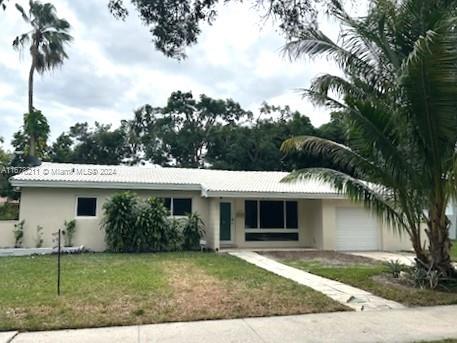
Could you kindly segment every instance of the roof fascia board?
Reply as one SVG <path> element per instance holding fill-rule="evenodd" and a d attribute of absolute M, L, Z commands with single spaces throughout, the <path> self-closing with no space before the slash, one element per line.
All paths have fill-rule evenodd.
<path fill-rule="evenodd" d="M 201 186 L 197 184 L 165 184 L 143 183 L 115 182 L 88 182 L 48 181 L 36 181 L 14 180 L 11 180 L 12 186 L 17 187 L 50 188 L 81 188 L 104 189 L 116 189 L 161 190 L 184 190 L 201 191 Z"/>
<path fill-rule="evenodd" d="M 297 199 L 295 198 L 306 199 L 341 199 L 345 198 L 344 195 L 335 193 L 314 193 L 292 192 L 245 192 L 211 191 L 206 190 L 205 195 L 207 197 L 214 197 L 237 198 L 253 198 L 251 199 L 259 198 L 292 199 Z"/>

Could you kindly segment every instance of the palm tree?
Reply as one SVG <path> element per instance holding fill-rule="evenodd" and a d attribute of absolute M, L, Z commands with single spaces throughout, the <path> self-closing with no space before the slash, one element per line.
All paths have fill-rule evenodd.
<path fill-rule="evenodd" d="M 329 58 L 337 63 L 344 75 L 340 76 L 325 74 L 317 77 L 304 93 L 314 102 L 336 111 L 344 124 L 347 145 L 342 145 L 325 139 L 307 136 L 291 138 L 282 144 L 283 151 L 300 150 L 326 160 L 331 168 L 311 168 L 294 171 L 287 177 L 288 181 L 313 178 L 331 183 L 338 191 L 363 204 L 397 229 L 406 231 L 409 235 L 419 263 L 446 276 L 456 276 L 450 260 L 449 221 L 445 213 L 448 202 L 457 195 L 457 29 L 457 2 L 446 0 L 372 0 L 367 16 L 354 18 L 349 15 L 338 0 L 332 0 L 331 14 L 342 24 L 341 38 L 336 43 L 316 27 L 308 27 L 284 48 L 293 59 L 302 56 Z M 422 245 L 421 223 L 426 223 L 427 249 Z"/>
<path fill-rule="evenodd" d="M 28 113 L 31 114 L 35 110 L 33 104 L 33 91 L 34 75 L 35 71 L 41 74 L 46 71 L 51 70 L 63 64 L 64 60 L 68 57 L 65 51 L 65 46 L 73 39 L 68 33 L 71 25 L 64 19 L 58 19 L 55 8 L 52 4 L 48 3 L 43 4 L 37 1 L 30 0 L 28 13 L 17 3 L 16 8 L 21 14 L 25 22 L 31 26 L 31 30 L 16 37 L 13 43 L 13 48 L 22 50 L 28 47 L 32 58 L 28 82 Z M 30 144 L 30 152 L 31 156 L 35 156 L 36 152 L 36 144 L 32 134 Z"/>

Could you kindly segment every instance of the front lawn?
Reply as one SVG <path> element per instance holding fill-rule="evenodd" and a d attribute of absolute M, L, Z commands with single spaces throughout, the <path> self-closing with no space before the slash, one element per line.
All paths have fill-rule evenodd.
<path fill-rule="evenodd" d="M 0 258 L 0 330 L 36 330 L 140 324 L 149 323 L 258 316 L 281 315 L 348 310 L 344 306 L 319 293 L 251 265 L 232 256 L 207 253 L 162 253 L 158 254 L 99 254 L 67 255 L 62 257 L 62 296 L 56 297 L 56 256 Z"/>
<path fill-rule="evenodd" d="M 305 252 L 294 255 L 290 254 L 287 255 L 274 253 L 269 255 L 284 263 L 296 268 L 318 275 L 345 283 L 368 291 L 379 296 L 407 305 L 414 306 L 444 305 L 447 304 L 457 304 L 457 290 L 448 292 L 415 288 L 400 284 L 391 278 L 387 268 L 384 264 L 365 258 L 357 257 L 346 254 L 323 252 L 311 255 Z"/>

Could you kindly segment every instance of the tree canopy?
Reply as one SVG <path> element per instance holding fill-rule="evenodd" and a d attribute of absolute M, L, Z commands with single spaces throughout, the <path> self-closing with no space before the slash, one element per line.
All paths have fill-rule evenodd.
<path fill-rule="evenodd" d="M 143 22 L 150 30 L 155 47 L 167 56 L 180 59 L 186 57 L 185 48 L 197 42 L 203 22 L 211 24 L 216 19 L 220 4 L 231 2 L 242 2 L 238 0 L 130 0 Z M 302 30 L 306 22 L 314 23 L 319 6 L 324 7 L 330 0 L 252 0 L 245 3 L 255 7 L 263 18 L 271 18 L 278 22 L 279 28 L 288 38 L 293 37 Z M 108 5 L 109 9 L 114 16 L 120 19 L 125 19 L 129 12 L 126 6 L 127 0 L 109 0 Z"/>

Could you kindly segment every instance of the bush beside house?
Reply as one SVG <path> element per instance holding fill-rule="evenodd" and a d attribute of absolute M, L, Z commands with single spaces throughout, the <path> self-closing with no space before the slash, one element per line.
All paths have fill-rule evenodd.
<path fill-rule="evenodd" d="M 179 218 L 172 218 L 161 199 L 151 197 L 145 200 L 140 199 L 137 195 L 131 192 L 122 192 L 114 195 L 104 204 L 104 214 L 103 227 L 105 231 L 105 240 L 109 251 L 117 252 L 150 252 L 184 250 L 191 250 L 198 249 L 200 240 L 204 232 L 203 220 L 196 214 L 189 213 L 187 217 Z"/>

